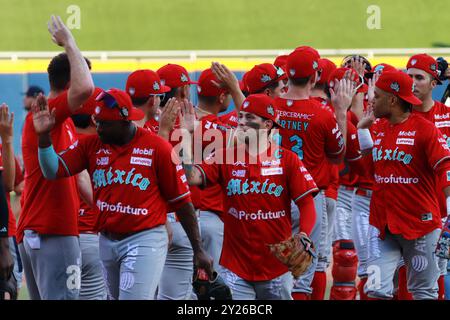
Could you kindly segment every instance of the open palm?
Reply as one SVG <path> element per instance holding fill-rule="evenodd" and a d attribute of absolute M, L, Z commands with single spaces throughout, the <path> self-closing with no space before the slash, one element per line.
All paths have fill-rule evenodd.
<path fill-rule="evenodd" d="M 38 135 L 50 132 L 55 124 L 55 108 L 50 112 L 48 107 L 47 100 L 41 93 L 33 104 L 31 109 L 33 114 L 33 122 L 35 130 Z"/>

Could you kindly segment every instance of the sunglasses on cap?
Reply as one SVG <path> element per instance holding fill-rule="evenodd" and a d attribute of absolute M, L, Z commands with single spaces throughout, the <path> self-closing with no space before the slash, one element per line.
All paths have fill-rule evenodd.
<path fill-rule="evenodd" d="M 115 98 L 107 92 L 103 91 L 96 97 L 96 101 L 103 101 L 104 104 L 107 108 L 112 109 L 117 108 L 119 111 L 121 116 L 126 119 L 128 116 L 128 109 L 125 107 L 121 107 Z"/>

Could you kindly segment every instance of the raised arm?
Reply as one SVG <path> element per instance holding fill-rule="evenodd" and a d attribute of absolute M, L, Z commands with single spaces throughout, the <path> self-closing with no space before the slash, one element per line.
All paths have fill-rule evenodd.
<path fill-rule="evenodd" d="M 38 153 L 39 163 L 42 171 L 45 178 L 50 179 L 55 179 L 58 168 L 58 158 L 51 141 L 50 132 L 55 124 L 55 114 L 56 110 L 54 109 L 50 113 L 48 106 L 47 99 L 41 93 L 31 107 L 31 111 L 33 115 L 33 122 L 36 133 L 38 136 L 38 146 L 39 144 Z"/>
<path fill-rule="evenodd" d="M 192 147 L 193 141 L 192 136 L 195 129 L 195 125 L 196 121 L 195 112 L 192 103 L 186 100 L 183 100 L 180 106 L 181 115 L 180 116 L 180 124 L 182 132 L 181 153 L 182 164 L 186 175 L 187 180 L 189 185 L 194 185 L 199 186 L 203 185 L 204 181 L 200 170 L 196 167 L 194 165 L 192 157 Z"/>
<path fill-rule="evenodd" d="M 70 110 L 73 112 L 80 108 L 83 103 L 90 97 L 94 90 L 94 86 L 91 74 L 87 63 L 76 44 L 75 40 L 70 31 L 64 24 L 59 16 L 58 17 L 52 16 L 51 20 L 48 24 L 48 29 L 52 37 L 52 40 L 59 46 L 63 47 L 67 55 L 70 65 L 70 86 L 68 92 L 68 102 Z"/>
<path fill-rule="evenodd" d="M 223 87 L 229 90 L 235 105 L 236 110 L 239 111 L 239 109 L 245 99 L 245 97 L 242 92 L 240 88 L 239 83 L 236 77 L 233 72 L 226 67 L 226 66 L 216 62 L 213 62 L 211 68 L 211 69 L 217 78 L 221 83 L 215 83 L 216 86 Z"/>
<path fill-rule="evenodd" d="M 14 190 L 15 178 L 15 162 L 13 144 L 13 126 L 14 114 L 9 112 L 9 108 L 4 102 L 0 107 L 0 135 L 2 142 L 2 152 L 3 174 L 3 182 L 6 192 L 10 192 Z"/>

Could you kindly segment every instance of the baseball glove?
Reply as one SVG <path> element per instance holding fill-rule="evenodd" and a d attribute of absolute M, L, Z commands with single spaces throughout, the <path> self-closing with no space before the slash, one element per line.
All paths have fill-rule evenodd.
<path fill-rule="evenodd" d="M 288 267 L 288 268 L 296 279 L 305 272 L 312 263 L 313 260 L 316 256 L 312 240 L 304 233 L 296 234 L 288 239 L 278 243 L 269 245 L 270 250 L 278 260 Z"/>
<path fill-rule="evenodd" d="M 9 295 L 9 300 L 17 300 L 17 282 L 13 274 L 8 280 L 0 280 L 0 300 L 5 300 L 6 298 L 6 293 L 10 294 Z"/>
<path fill-rule="evenodd" d="M 208 276 L 203 269 L 194 270 L 193 284 L 192 282 L 194 291 L 198 298 L 198 300 L 232 300 L 232 296 L 230 288 L 226 285 L 223 279 L 214 271 L 212 280 L 209 280 Z"/>

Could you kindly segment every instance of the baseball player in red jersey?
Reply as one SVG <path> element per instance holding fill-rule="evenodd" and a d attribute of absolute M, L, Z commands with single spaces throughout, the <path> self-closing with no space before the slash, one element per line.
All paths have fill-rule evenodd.
<path fill-rule="evenodd" d="M 318 263 L 312 284 L 313 291 L 311 297 L 312 299 L 323 300 L 326 286 L 326 274 L 325 272 L 329 265 L 331 258 L 331 244 L 333 237 L 338 240 L 347 239 L 351 237 L 343 237 L 342 233 L 342 224 L 347 225 L 346 215 L 342 214 L 343 201 L 342 192 L 342 187 L 339 188 L 339 198 L 337 189 L 342 182 L 342 177 L 338 177 L 340 172 L 339 167 L 345 168 L 344 164 L 336 165 L 330 164 L 330 169 L 332 173 L 332 178 L 330 184 L 325 193 L 327 204 L 327 215 L 323 215 L 322 220 L 322 234 L 328 237 L 322 236 L 326 241 L 321 244 L 323 247 L 323 255 L 319 255 L 319 259 Z M 360 82 L 357 73 L 347 68 L 337 68 L 331 61 L 324 59 L 319 59 L 319 66 L 321 73 L 319 82 L 314 88 L 312 92 L 312 96 L 323 105 L 333 109 L 333 107 L 329 99 L 329 88 L 334 88 L 334 83 L 338 83 L 345 76 L 353 81 L 355 87 L 360 86 Z M 350 280 L 348 280 L 349 262 L 346 260 L 351 260 L 356 273 L 356 255 L 345 243 L 346 249 L 341 249 L 341 241 L 336 241 L 333 247 L 333 272 L 334 283 L 330 295 L 330 299 L 349 299 L 352 295 L 348 295 L 348 288 Z M 356 128 L 350 121 L 351 116 L 348 116 L 347 125 L 347 147 L 345 161 L 347 167 L 352 163 L 361 158 L 357 141 L 356 132 Z M 339 214 L 336 218 L 336 228 L 334 227 L 335 223 L 335 215 L 336 201 L 329 196 L 335 196 L 338 200 L 338 209 Z M 356 94 L 352 100 L 352 105 L 358 102 Z"/>
<path fill-rule="evenodd" d="M 372 151 L 373 169 L 375 182 L 370 209 L 368 279 L 365 285 L 365 291 L 371 298 L 388 299 L 393 298 L 393 276 L 402 256 L 407 267 L 408 289 L 415 299 L 437 299 L 439 271 L 437 259 L 434 253 L 441 226 L 441 215 L 435 189 L 437 176 L 441 181 L 441 186 L 447 197 L 450 196 L 450 151 L 443 136 L 433 124 L 419 115 L 411 113 L 413 105 L 418 105 L 422 102 L 413 95 L 413 80 L 401 71 L 383 72 L 376 83 L 373 113 L 377 120 L 372 127 L 373 141 L 369 132 L 359 134 L 360 149 Z M 371 127 L 373 119 L 369 116 L 360 121 L 358 126 L 361 130 Z M 408 197 L 413 193 L 416 201 L 411 202 Z"/>
<path fill-rule="evenodd" d="M 175 64 L 168 64 L 156 70 L 161 80 L 161 84 L 170 87 L 170 91 L 166 93 L 165 97 L 162 101 L 160 105 L 165 106 L 168 100 L 174 97 L 181 101 L 181 100 L 185 99 L 190 100 L 191 84 L 197 84 L 197 82 L 191 80 L 188 72 L 183 66 Z"/>
<path fill-rule="evenodd" d="M 238 143 L 231 148 L 219 150 L 201 164 L 195 165 L 184 164 L 190 184 L 205 185 L 212 183 L 219 183 L 224 194 L 224 240 L 220 263 L 223 267 L 223 278 L 232 290 L 234 299 L 291 299 L 292 276 L 285 266 L 275 259 L 269 250 L 267 244 L 276 243 L 291 236 L 290 208 L 292 199 L 302 209 L 299 231 L 309 234 L 314 224 L 315 216 L 313 198 L 313 194 L 318 191 L 316 185 L 297 155 L 271 142 L 268 133 L 276 124 L 276 110 L 271 98 L 263 94 L 256 94 L 246 98 L 239 112 L 239 125 L 237 135 Z M 258 141 L 251 141 L 245 138 L 250 131 L 254 131 Z M 259 148 L 253 148 L 252 143 L 256 144 Z M 287 279 L 291 279 L 289 286 Z"/>
<path fill-rule="evenodd" d="M 23 130 L 22 149 L 25 171 L 25 187 L 23 195 L 23 206 L 18 226 L 17 235 L 29 293 L 31 299 L 77 299 L 79 294 L 81 256 L 78 238 L 77 220 L 79 205 L 77 186 L 75 178 L 69 178 L 56 181 L 48 181 L 43 176 L 38 164 L 38 141 L 33 124 L 32 114 L 30 112 L 26 117 Z M 70 32 L 59 18 L 52 17 L 52 21 L 49 25 L 49 30 L 55 43 L 64 48 L 65 52 L 53 58 L 49 65 L 48 70 L 50 86 L 49 101 L 49 107 L 55 115 L 55 125 L 51 133 L 55 150 L 59 152 L 67 148 L 76 141 L 75 130 L 73 123 L 69 118 L 92 94 L 94 87 L 88 65 L 77 47 L 74 39 Z M 66 253 L 61 256 L 61 250 Z"/>
<path fill-rule="evenodd" d="M 5 104 L 0 105 L 0 131 L 1 143 L 0 147 L 1 151 L 0 156 L 0 170 L 2 173 L 3 188 L 5 193 L 9 217 L 8 227 L 9 249 L 14 262 L 13 275 L 15 279 L 17 291 L 21 288 L 23 270 L 17 243 L 16 238 L 16 220 L 11 208 L 9 193 L 15 189 L 15 187 L 21 183 L 23 179 L 20 166 L 14 156 L 13 143 L 13 128 L 14 114 L 9 112 L 9 107 Z"/>
<path fill-rule="evenodd" d="M 169 206 L 167 219 L 173 234 L 172 242 L 169 248 L 160 282 L 159 281 L 157 300 L 186 300 L 193 298 L 192 281 L 192 276 L 194 272 L 193 259 L 193 251 L 186 233 L 183 229 L 175 212 L 169 212 L 171 208 Z M 159 128 L 158 135 L 164 138 L 174 145 L 179 141 L 171 140 L 173 128 L 179 128 L 179 123 L 176 112 L 172 115 L 176 120 L 166 131 L 166 126 L 165 115 L 173 112 L 176 102 L 181 101 L 190 97 L 190 85 L 195 83 L 190 78 L 188 73 L 184 67 L 174 64 L 167 64 L 158 70 L 157 72 L 161 79 L 161 84 L 163 84 L 171 89 L 163 100 L 162 105 L 162 111 L 159 118 L 160 123 Z M 193 202 L 196 195 L 191 190 L 191 198 Z"/>
<path fill-rule="evenodd" d="M 324 245 L 326 254 L 318 261 L 318 266 L 317 270 L 323 270 L 323 272 L 316 271 L 311 286 L 313 289 L 311 296 L 311 300 L 323 300 L 324 298 L 326 285 L 326 275 L 325 271 L 328 267 L 330 263 L 331 253 L 331 246 L 334 230 L 335 211 L 337 196 L 337 191 L 339 179 L 339 175 L 338 166 L 330 163 L 330 171 L 331 177 L 329 187 L 325 190 L 326 208 L 327 215 L 322 215 L 322 232 L 327 233 L 327 243 Z M 320 58 L 319 63 L 320 77 L 311 91 L 311 96 L 325 106 L 329 105 L 329 92 L 327 88 L 329 77 L 336 67 L 336 66 L 331 60 Z"/>
<path fill-rule="evenodd" d="M 88 172 L 85 170 L 76 176 L 78 185 L 84 185 L 78 189 L 86 192 L 80 194 L 80 205 L 78 219 L 79 238 L 81 253 L 81 284 L 79 298 L 81 300 L 105 300 L 107 296 L 104 281 L 102 263 L 100 259 L 99 248 L 99 236 L 96 228 L 96 224 L 98 217 L 98 209 L 93 203 L 93 197 L 91 184 Z M 71 117 L 76 129 L 76 134 L 78 141 L 96 133 L 95 124 L 92 119 L 92 115 L 95 113 L 96 103 L 96 98 L 103 90 L 97 86 L 90 98 L 83 104 L 82 108 L 77 110 Z"/>
<path fill-rule="evenodd" d="M 155 133 L 158 133 L 159 124 L 158 120 L 159 108 L 161 100 L 164 98 L 165 94 L 171 90 L 167 85 L 162 85 L 158 75 L 155 71 L 144 69 L 146 70 L 137 70 L 133 72 L 128 76 L 126 84 L 126 91 L 130 96 L 133 103 L 134 107 L 141 109 L 144 113 L 144 118 L 136 122 L 139 127 L 143 127 Z"/>
<path fill-rule="evenodd" d="M 203 137 L 216 132 L 221 140 L 218 144 L 222 147 L 226 147 L 230 142 L 232 135 L 226 133 L 231 128 L 220 121 L 217 115 L 220 112 L 226 110 L 232 97 L 236 106 L 241 106 L 243 99 L 243 95 L 239 87 L 238 82 L 234 74 L 223 66 L 217 63 L 213 63 L 211 68 L 203 71 L 199 77 L 197 86 L 199 103 L 195 110 L 196 116 L 199 123 L 194 134 L 194 154 L 196 148 L 201 149 L 202 159 L 206 158 L 212 150 L 208 146 L 216 141 L 214 137 L 212 141 Z M 213 258 L 215 270 L 220 272 L 221 268 L 219 264 L 220 255 L 222 250 L 223 236 L 223 222 L 220 216 L 223 212 L 223 197 L 220 185 L 212 183 L 200 191 L 200 201 L 194 204 L 199 211 L 201 232 L 203 243 L 207 251 Z M 197 191 L 195 186 L 190 188 Z"/>
<path fill-rule="evenodd" d="M 251 70 L 246 73 L 245 83 L 250 94 L 263 93 L 273 98 L 280 96 L 284 87 L 283 80 L 287 78 L 287 77 L 283 69 L 269 63 L 262 63 L 264 64 L 255 65 Z"/>
<path fill-rule="evenodd" d="M 358 261 L 352 237 L 352 226 L 351 205 L 354 194 L 355 172 L 363 169 L 360 162 L 361 156 L 357 139 L 357 132 L 355 124 L 350 120 L 355 117 L 351 109 L 363 108 L 364 91 L 368 88 L 364 86 L 362 78 L 353 68 L 336 68 L 330 76 L 328 84 L 330 88 L 333 88 L 335 83 L 344 78 L 349 78 L 357 89 L 357 93 L 353 96 L 350 108 L 347 117 L 347 149 L 345 161 L 339 165 L 339 179 L 338 198 L 336 208 L 335 230 L 333 248 L 333 266 L 332 270 L 333 278 L 333 285 L 331 289 L 330 296 L 330 300 L 354 300 L 356 297 L 356 289 L 355 282 Z"/>
<path fill-rule="evenodd" d="M 319 60 L 320 56 L 314 49 L 307 47 L 298 49 L 289 55 L 287 62 L 287 67 L 289 82 L 288 92 L 275 100 L 279 115 L 281 145 L 293 151 L 303 162 L 321 191 L 316 195 L 315 199 L 317 218 L 311 237 L 315 244 L 320 256 L 325 254 L 321 251 L 321 226 L 323 214 L 326 214 L 326 202 L 324 194 L 330 183 L 329 166 L 329 160 L 338 163 L 342 160 L 345 153 L 346 117 L 346 110 L 351 101 L 351 88 L 345 84 L 345 88 L 349 89 L 347 97 L 343 89 L 340 94 L 340 99 L 336 104 L 337 119 L 329 109 L 323 106 L 317 100 L 310 98 L 312 88 L 318 80 Z M 311 284 L 317 264 L 317 258 L 315 258 L 312 265 L 307 272 L 294 283 L 293 295 L 295 299 L 307 299 L 312 291 Z M 292 208 L 293 217 L 299 213 L 294 204 Z M 327 241 L 325 236 L 323 241 Z"/>
<path fill-rule="evenodd" d="M 426 54 L 418 54 L 413 56 L 408 60 L 407 67 L 407 74 L 413 79 L 414 85 L 414 95 L 423 102 L 419 105 L 413 107 L 413 112 L 434 123 L 443 135 L 450 147 L 450 107 L 432 99 L 432 91 L 440 83 L 438 71 L 438 64 L 434 58 Z M 447 272 L 447 259 L 440 258 L 439 264 L 441 271 L 441 275 L 439 279 L 439 299 L 444 300 L 444 277 Z M 447 217 L 446 204 L 445 195 L 439 190 L 441 189 L 438 185 L 437 191 L 443 222 Z"/>
<path fill-rule="evenodd" d="M 162 272 L 167 252 L 168 238 L 165 226 L 167 209 L 166 202 L 173 206 L 191 242 L 194 252 L 194 262 L 197 267 L 205 269 L 208 275 L 212 276 L 211 261 L 202 246 L 196 219 L 190 199 L 189 192 L 182 167 L 172 161 L 172 147 L 167 142 L 144 129 L 138 127 L 131 121 L 143 119 L 144 113 L 134 107 L 128 94 L 117 89 L 110 89 L 97 97 L 100 103 L 96 110 L 97 135 L 93 135 L 78 141 L 65 151 L 57 155 L 53 149 L 49 132 L 55 120 L 45 105 L 33 110 L 33 122 L 39 137 L 39 158 L 41 169 L 46 177 L 51 179 L 67 177 L 87 169 L 92 181 L 94 193 L 94 200 L 100 212 L 97 228 L 101 233 L 100 240 L 100 256 L 103 264 L 109 297 L 113 299 L 153 299 Z"/>
<path fill-rule="evenodd" d="M 3 181 L 2 177 L 2 173 L 0 171 L 0 285 L 4 285 L 6 283 L 14 283 L 13 275 L 14 263 L 14 259 L 11 253 L 10 243 L 9 238 L 9 227 L 10 223 L 9 219 L 10 217 L 7 203 L 5 193 Z M 7 298 L 11 299 L 14 297 L 8 296 L 2 292 L 0 297 L 1 301 Z"/>

